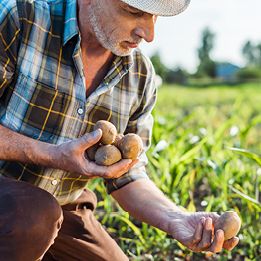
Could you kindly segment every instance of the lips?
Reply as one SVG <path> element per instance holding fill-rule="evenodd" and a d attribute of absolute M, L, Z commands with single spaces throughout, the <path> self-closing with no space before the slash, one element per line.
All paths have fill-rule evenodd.
<path fill-rule="evenodd" d="M 130 42 L 126 41 L 127 46 L 130 48 L 137 48 L 138 47 L 138 43 L 134 42 Z"/>

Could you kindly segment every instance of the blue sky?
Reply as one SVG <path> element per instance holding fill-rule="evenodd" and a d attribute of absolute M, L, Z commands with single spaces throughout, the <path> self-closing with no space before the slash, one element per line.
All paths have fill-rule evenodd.
<path fill-rule="evenodd" d="M 157 50 L 159 51 L 165 64 L 170 67 L 174 67 L 180 65 L 193 73 L 198 63 L 196 51 L 200 44 L 200 35 L 203 29 L 208 26 L 216 35 L 215 42 L 215 47 L 212 58 L 219 61 L 228 61 L 240 65 L 244 65 L 241 53 L 242 46 L 247 40 L 251 40 L 254 44 L 261 43 L 261 0 L 191 0 L 191 4 L 185 12 L 175 17 L 159 17 L 155 30 L 155 40 L 151 43 L 142 43 L 141 48 L 145 54 L 150 56 Z"/>

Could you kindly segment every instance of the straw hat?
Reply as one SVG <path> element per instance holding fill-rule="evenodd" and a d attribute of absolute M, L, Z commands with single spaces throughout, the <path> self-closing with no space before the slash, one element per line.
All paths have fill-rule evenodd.
<path fill-rule="evenodd" d="M 190 0 L 120 0 L 131 6 L 148 13 L 160 16 L 174 16 L 182 12 L 186 9 L 190 2 Z"/>

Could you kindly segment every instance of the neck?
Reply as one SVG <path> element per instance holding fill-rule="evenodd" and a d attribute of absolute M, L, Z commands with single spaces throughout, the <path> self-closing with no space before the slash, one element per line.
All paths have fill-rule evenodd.
<path fill-rule="evenodd" d="M 86 35 L 81 33 L 81 47 L 82 53 L 88 56 L 93 57 L 108 57 L 112 55 L 111 51 L 108 50 L 101 46 L 99 42 L 97 42 L 97 39 L 91 35 Z"/>

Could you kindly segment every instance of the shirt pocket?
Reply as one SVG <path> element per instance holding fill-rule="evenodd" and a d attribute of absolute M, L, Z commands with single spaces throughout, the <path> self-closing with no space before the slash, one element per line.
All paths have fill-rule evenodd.
<path fill-rule="evenodd" d="M 66 115 L 69 105 L 72 100 L 72 97 L 51 87 L 35 81 L 23 75 L 19 75 L 7 107 L 6 116 L 6 122 L 8 127 L 27 136 L 44 141 L 49 141 L 53 135 L 59 136 L 61 131 L 65 115 Z"/>

